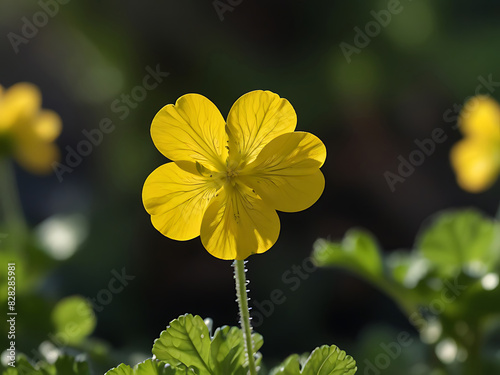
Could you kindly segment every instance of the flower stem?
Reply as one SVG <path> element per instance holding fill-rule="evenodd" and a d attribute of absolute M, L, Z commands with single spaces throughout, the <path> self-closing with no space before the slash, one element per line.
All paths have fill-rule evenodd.
<path fill-rule="evenodd" d="M 13 167 L 10 161 L 5 159 L 0 158 L 0 199 L 1 213 L 6 224 L 6 228 L 11 239 L 12 246 L 18 251 L 22 251 L 23 244 L 27 229 L 27 225 L 24 216 L 17 188 Z"/>
<path fill-rule="evenodd" d="M 240 320 L 241 327 L 243 332 L 243 336 L 245 344 L 245 349 L 249 367 L 249 375 L 257 375 L 257 372 L 254 355 L 253 343 L 251 334 L 252 330 L 250 322 L 250 317 L 248 305 L 247 286 L 247 281 L 245 275 L 245 265 L 243 260 L 235 260 L 233 264 L 235 271 L 235 277 L 237 300 L 239 306 Z"/>

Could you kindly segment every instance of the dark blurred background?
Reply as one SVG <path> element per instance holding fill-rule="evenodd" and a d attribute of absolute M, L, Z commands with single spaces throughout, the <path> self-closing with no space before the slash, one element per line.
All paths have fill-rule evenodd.
<path fill-rule="evenodd" d="M 242 94 L 255 89 L 268 89 L 291 101 L 298 115 L 297 129 L 314 133 L 326 143 L 329 158 L 322 169 L 327 181 L 323 196 L 311 209 L 295 214 L 280 214 L 282 228 L 279 241 L 268 253 L 249 258 L 250 297 L 261 305 L 276 288 L 287 298 L 257 328 L 266 339 L 262 351 L 267 361 L 278 360 L 293 352 L 305 352 L 320 344 L 336 344 L 355 357 L 358 339 L 373 325 L 389 325 L 412 330 L 391 301 L 367 284 L 342 271 L 320 270 L 307 273 L 298 287 L 286 281 L 290 271 L 309 256 L 316 238 L 340 239 L 348 228 L 359 225 L 375 233 L 384 251 L 410 247 L 422 221 L 440 209 L 474 205 L 493 216 L 498 204 L 500 185 L 482 194 L 472 195 L 459 190 L 448 160 L 449 148 L 461 137 L 453 119 L 466 98 L 474 94 L 481 80 L 500 82 L 499 16 L 500 4 L 492 1 L 301 1 L 222 0 L 144 1 L 31 1 L 5 0 L 0 3 L 0 84 L 6 88 L 19 81 L 34 82 L 43 92 L 43 106 L 57 111 L 63 119 L 63 132 L 58 140 L 63 160 L 85 137 L 82 130 L 98 129 L 101 119 L 110 118 L 116 127 L 72 171 L 40 178 L 16 169 L 23 207 L 32 227 L 57 214 L 77 214 L 87 225 L 88 235 L 76 254 L 54 271 L 43 289 L 56 299 L 76 293 L 94 299 L 112 277 L 112 270 L 125 271 L 136 278 L 97 314 L 98 324 L 95 334 L 119 349 L 149 353 L 153 341 L 172 319 L 186 312 L 212 318 L 215 325 L 238 325 L 231 262 L 215 259 L 204 250 L 199 238 L 183 243 L 167 239 L 153 228 L 141 200 L 142 185 L 150 172 L 167 161 L 154 147 L 149 132 L 151 121 L 158 110 L 188 92 L 200 93 L 212 100 L 226 117 L 232 103 Z M 397 173 L 400 155 L 406 159 L 417 148 L 415 141 L 430 138 L 435 128 L 442 128 L 447 137 L 404 182 L 396 183 L 392 192 L 383 173 Z M 148 66 L 170 74 L 144 97 L 124 105 L 125 96 L 141 85 Z M 493 82 L 489 94 L 500 99 Z M 33 30 L 26 23 L 44 25 Z M 45 19 L 39 12 L 53 13 Z"/>

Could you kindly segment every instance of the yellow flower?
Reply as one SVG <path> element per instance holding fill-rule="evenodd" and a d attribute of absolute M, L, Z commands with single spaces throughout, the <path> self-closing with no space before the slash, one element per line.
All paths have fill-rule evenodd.
<path fill-rule="evenodd" d="M 324 189 L 324 178 L 320 169 L 326 157 L 326 147 L 316 136 L 305 132 L 294 132 L 297 120 L 296 113 L 288 101 L 269 91 L 253 91 L 242 96 L 232 106 L 226 123 L 216 106 L 205 97 L 197 94 L 188 94 L 179 98 L 175 105 L 167 105 L 160 110 L 153 120 L 151 128 L 152 139 L 158 150 L 173 162 L 162 165 L 150 174 L 143 187 L 143 202 L 155 228 L 167 237 L 177 240 L 189 240 L 200 235 L 202 243 L 209 253 L 218 258 L 242 260 L 253 254 L 266 252 L 276 242 L 280 229 L 280 221 L 276 211 L 293 212 L 304 210 L 317 201 Z"/>
<path fill-rule="evenodd" d="M 497 178 L 500 172 L 500 107 L 496 101 L 487 96 L 477 96 L 468 101 L 460 114 L 459 123 L 461 130 L 465 137 L 462 141 L 458 142 L 451 150 L 451 162 L 457 176 L 458 183 L 464 190 L 475 193 L 481 192 L 491 187 Z"/>
<path fill-rule="evenodd" d="M 52 163 L 59 159 L 59 150 L 53 142 L 61 130 L 61 120 L 55 112 L 41 109 L 41 94 L 37 87 L 28 83 L 18 83 L 6 90 L 0 85 L 0 157 L 8 157 L 13 156 L 22 167 L 33 173 L 45 174 L 50 172 Z"/>

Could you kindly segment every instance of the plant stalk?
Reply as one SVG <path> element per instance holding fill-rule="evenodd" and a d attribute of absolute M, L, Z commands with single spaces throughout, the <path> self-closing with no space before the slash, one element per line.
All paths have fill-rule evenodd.
<path fill-rule="evenodd" d="M 27 229 L 27 225 L 24 216 L 15 178 L 13 166 L 10 160 L 0 158 L 0 213 L 8 231 L 9 241 L 17 252 L 22 252 L 23 248 L 23 243 Z"/>
<path fill-rule="evenodd" d="M 245 275 L 245 261 L 241 260 L 235 260 L 233 264 L 234 268 L 237 300 L 239 306 L 240 320 L 241 327 L 243 332 L 243 336 L 245 344 L 245 350 L 248 362 L 249 372 L 250 375 L 257 375 L 257 371 L 255 362 L 252 335 L 252 330 L 250 322 L 250 316 L 248 304 L 247 287 L 247 281 Z"/>

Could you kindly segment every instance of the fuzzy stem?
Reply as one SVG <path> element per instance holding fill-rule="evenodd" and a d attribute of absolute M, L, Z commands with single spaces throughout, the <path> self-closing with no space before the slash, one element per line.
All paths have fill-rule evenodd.
<path fill-rule="evenodd" d="M 253 342 L 251 334 L 252 330 L 250 322 L 250 317 L 248 305 L 247 286 L 247 281 L 245 277 L 245 265 L 243 260 L 235 260 L 233 264 L 234 268 L 237 300 L 239 306 L 240 320 L 241 328 L 242 328 L 245 345 L 246 356 L 248 361 L 250 375 L 257 375 L 257 371 L 254 356 Z"/>

